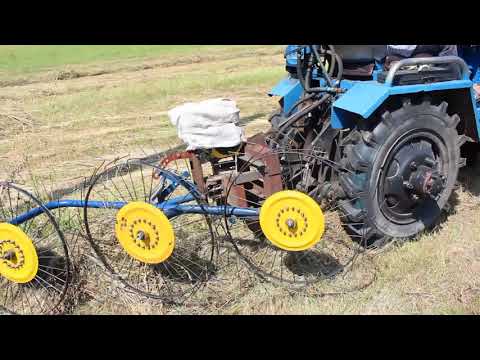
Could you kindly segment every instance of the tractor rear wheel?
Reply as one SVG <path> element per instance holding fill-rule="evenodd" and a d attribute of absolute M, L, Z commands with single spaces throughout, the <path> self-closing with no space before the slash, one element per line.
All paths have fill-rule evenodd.
<path fill-rule="evenodd" d="M 411 238 L 436 224 L 452 193 L 457 180 L 459 169 L 464 161 L 460 155 L 460 148 L 464 141 L 464 137 L 458 134 L 456 128 L 461 119 L 456 115 L 450 116 L 447 112 L 448 103 L 444 102 L 435 107 L 428 99 L 415 106 L 405 99 L 401 108 L 391 113 L 387 111 L 378 119 L 373 119 L 374 126 L 365 130 L 357 129 L 352 131 L 344 143 L 343 164 L 348 171 L 340 175 L 340 182 L 347 199 L 340 200 L 339 207 L 351 223 L 347 230 L 353 238 L 360 239 L 364 246 L 377 246 L 392 238 Z"/>

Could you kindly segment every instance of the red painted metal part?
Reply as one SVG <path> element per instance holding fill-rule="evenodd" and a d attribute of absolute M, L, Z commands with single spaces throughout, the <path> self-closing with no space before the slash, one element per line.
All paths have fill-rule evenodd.
<path fill-rule="evenodd" d="M 264 134 L 257 134 L 247 140 L 243 147 L 243 155 L 238 157 L 239 161 L 248 164 L 249 162 L 258 163 L 263 170 L 262 171 L 247 169 L 241 173 L 235 174 L 235 169 L 230 169 L 210 176 L 205 179 L 200 158 L 196 153 L 191 151 L 177 152 L 168 155 L 160 161 L 160 166 L 165 167 L 171 162 L 176 160 L 183 159 L 189 160 L 192 174 L 192 178 L 198 189 L 202 194 L 206 195 L 208 191 L 207 188 L 215 188 L 222 187 L 210 195 L 216 197 L 225 197 L 228 190 L 229 192 L 227 202 L 232 205 L 242 207 L 249 207 L 249 201 L 247 198 L 247 191 L 260 199 L 264 199 L 276 192 L 283 190 L 280 162 L 278 155 L 269 148 Z M 234 178 L 236 183 L 231 183 Z"/>
<path fill-rule="evenodd" d="M 192 151 L 185 151 L 181 152 L 174 152 L 166 156 L 161 160 L 159 164 L 161 167 L 165 167 L 173 161 L 182 159 L 189 160 L 192 176 L 194 182 L 197 186 L 200 193 L 205 194 L 206 192 L 206 187 L 203 174 L 202 165 L 200 160 L 196 153 Z M 154 173 L 154 178 L 158 180 L 158 175 Z"/>
<path fill-rule="evenodd" d="M 191 159 L 191 158 L 196 156 L 194 152 L 189 151 L 186 151 L 182 152 L 175 152 L 170 154 L 166 156 L 161 160 L 159 164 L 161 167 L 165 167 L 171 162 L 175 160 L 184 159 Z"/>
<path fill-rule="evenodd" d="M 267 197 L 279 191 L 283 190 L 283 185 L 281 175 L 280 161 L 277 154 L 274 153 L 271 148 L 268 147 L 264 134 L 258 134 L 248 139 L 244 152 L 246 156 L 252 159 L 259 160 L 265 164 L 265 173 L 263 179 L 264 185 L 263 196 Z"/>

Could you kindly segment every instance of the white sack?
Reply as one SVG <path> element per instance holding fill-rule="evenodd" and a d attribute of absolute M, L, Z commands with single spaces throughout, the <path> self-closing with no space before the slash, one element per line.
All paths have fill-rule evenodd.
<path fill-rule="evenodd" d="M 237 125 L 240 119 L 239 115 L 240 111 L 237 107 L 234 101 L 226 99 L 213 99 L 195 103 L 187 103 L 170 110 L 168 113 L 171 123 L 176 126 L 178 135 L 188 146 L 187 150 L 206 149 L 225 147 L 233 147 L 239 145 L 244 139 L 243 130 Z"/>

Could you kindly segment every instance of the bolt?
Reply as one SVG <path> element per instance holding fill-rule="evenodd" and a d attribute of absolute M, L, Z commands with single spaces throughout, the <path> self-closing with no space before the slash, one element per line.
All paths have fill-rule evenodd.
<path fill-rule="evenodd" d="M 15 251 L 11 250 L 10 250 L 6 252 L 2 255 L 2 259 L 10 261 L 11 260 L 15 257 Z"/>
<path fill-rule="evenodd" d="M 289 218 L 288 220 L 287 218 L 286 224 L 289 229 L 293 229 L 295 228 L 297 224 L 296 224 L 295 220 Z"/>
<path fill-rule="evenodd" d="M 404 181 L 403 184 L 407 189 L 412 190 L 414 187 L 410 182 L 406 181 Z"/>

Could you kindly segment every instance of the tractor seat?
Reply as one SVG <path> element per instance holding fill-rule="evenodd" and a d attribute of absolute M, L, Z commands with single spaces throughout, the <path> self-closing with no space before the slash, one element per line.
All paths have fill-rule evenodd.
<path fill-rule="evenodd" d="M 360 63 L 380 61 L 386 56 L 387 49 L 387 45 L 334 45 L 336 53 L 341 57 L 344 63 Z"/>
<path fill-rule="evenodd" d="M 356 80 L 366 80 L 371 79 L 375 66 L 375 61 L 381 61 L 386 55 L 386 45 L 334 45 L 337 53 L 342 59 L 344 67 L 343 76 L 345 79 Z"/>

